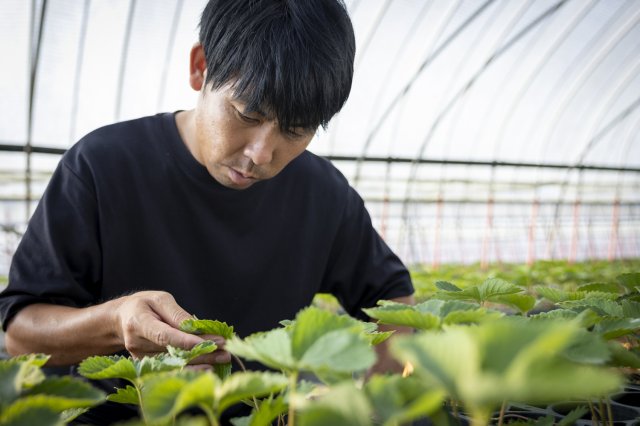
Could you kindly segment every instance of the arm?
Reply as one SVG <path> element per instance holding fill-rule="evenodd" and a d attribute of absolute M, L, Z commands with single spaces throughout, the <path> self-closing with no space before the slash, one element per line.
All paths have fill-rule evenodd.
<path fill-rule="evenodd" d="M 395 331 L 395 333 L 387 340 L 375 346 L 375 348 L 378 358 L 376 364 L 369 369 L 367 376 L 374 374 L 395 373 L 402 373 L 403 369 L 403 366 L 390 356 L 388 349 L 388 344 L 391 339 L 398 335 L 409 334 L 413 332 L 412 328 L 404 326 L 395 326 L 380 324 L 378 329 L 381 331 Z M 402 297 L 391 299 L 392 301 L 412 305 L 416 303 L 412 294 L 411 296 Z"/>
<path fill-rule="evenodd" d="M 77 363 L 90 356 L 110 354 L 125 349 L 137 358 L 165 351 L 166 344 L 188 349 L 206 339 L 215 341 L 220 348 L 225 340 L 218 336 L 197 336 L 182 332 L 178 328 L 181 321 L 193 317 L 180 307 L 169 293 L 158 291 L 144 291 L 125 296 L 97 305 L 84 308 L 77 308 L 47 304 L 32 304 L 20 310 L 8 325 L 5 340 L 7 350 L 10 355 L 39 352 L 51 355 L 48 365 L 66 365 Z M 223 351 L 216 352 L 198 358 L 198 363 L 207 364 L 229 362 L 230 358 L 229 354 Z"/>

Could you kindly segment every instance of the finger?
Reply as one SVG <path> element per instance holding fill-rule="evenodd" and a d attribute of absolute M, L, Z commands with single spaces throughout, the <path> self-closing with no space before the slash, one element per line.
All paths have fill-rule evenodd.
<path fill-rule="evenodd" d="M 151 307 L 160 317 L 163 321 L 175 328 L 179 329 L 180 325 L 184 320 L 193 318 L 193 316 L 179 306 L 171 294 L 164 292 L 158 292 L 148 301 Z"/>
<path fill-rule="evenodd" d="M 203 341 L 202 337 L 183 332 L 161 321 L 156 320 L 146 324 L 142 331 L 142 337 L 153 343 L 159 347 L 160 351 L 164 351 L 167 345 L 169 345 L 183 349 L 190 349 L 197 344 Z"/>
<path fill-rule="evenodd" d="M 222 364 L 231 362 L 231 356 L 229 352 L 223 351 L 215 351 L 215 352 L 207 354 L 202 355 L 194 359 L 189 363 L 190 365 L 207 364 L 211 365 L 218 364 Z"/>
<path fill-rule="evenodd" d="M 225 340 L 222 336 L 216 335 L 202 334 L 204 335 L 197 335 L 200 337 L 205 340 L 209 340 L 214 342 L 216 345 L 218 349 L 223 349 L 226 341 Z"/>
<path fill-rule="evenodd" d="M 196 365 L 188 365 L 184 368 L 191 370 L 196 371 L 210 371 L 213 369 L 212 365 L 204 364 L 198 364 Z"/>

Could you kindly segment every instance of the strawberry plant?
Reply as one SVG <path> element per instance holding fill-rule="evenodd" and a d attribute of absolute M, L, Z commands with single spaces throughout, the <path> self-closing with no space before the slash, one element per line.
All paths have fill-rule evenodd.
<path fill-rule="evenodd" d="M 40 353 L 17 357 L 7 360 L 0 360 L 0 425 L 6 426 L 13 425 L 57 425 L 69 422 L 92 406 L 99 404 L 104 400 L 105 395 L 91 385 L 80 380 L 69 377 L 56 377 L 46 378 L 41 368 L 47 361 L 49 357 Z"/>

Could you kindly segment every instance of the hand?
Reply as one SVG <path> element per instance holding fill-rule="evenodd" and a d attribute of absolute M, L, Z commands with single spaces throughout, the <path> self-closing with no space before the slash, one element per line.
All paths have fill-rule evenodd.
<path fill-rule="evenodd" d="M 179 306 L 171 294 L 163 291 L 143 291 L 120 298 L 116 311 L 116 333 L 122 342 L 125 349 L 135 358 L 139 358 L 165 352 L 168 345 L 188 350 L 197 344 L 205 340 L 212 340 L 220 348 L 212 353 L 201 356 L 192 361 L 191 364 L 213 364 L 230 362 L 230 354 L 223 350 L 224 344 L 224 337 L 206 335 L 198 336 L 183 332 L 179 330 L 180 322 L 193 317 Z"/>

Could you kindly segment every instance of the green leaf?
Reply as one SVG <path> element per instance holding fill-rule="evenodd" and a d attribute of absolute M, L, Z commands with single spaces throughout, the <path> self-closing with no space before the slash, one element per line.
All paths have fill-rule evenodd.
<path fill-rule="evenodd" d="M 131 359 L 121 356 L 94 356 L 85 359 L 80 364 L 78 370 L 79 374 L 90 379 L 107 379 L 116 378 L 125 379 L 134 382 L 137 376 L 136 369 Z"/>
<path fill-rule="evenodd" d="M 365 337 L 360 334 L 347 330 L 335 330 L 327 333 L 319 337 L 303 355 L 300 361 L 300 368 L 312 371 L 352 372 L 365 370 L 374 364 L 376 357 L 373 350 Z"/>
<path fill-rule="evenodd" d="M 31 426 L 35 425 L 42 426 L 57 426 L 62 425 L 61 411 L 58 407 L 56 402 L 51 400 L 45 395 L 39 395 L 35 396 L 22 398 L 5 408 L 0 414 L 0 423 L 4 426 Z"/>
<path fill-rule="evenodd" d="M 619 275 L 616 278 L 617 281 L 632 292 L 637 292 L 640 285 L 640 272 L 635 272 L 633 273 L 627 273 Z"/>
<path fill-rule="evenodd" d="M 140 378 L 152 373 L 156 373 L 182 369 L 187 363 L 187 362 L 184 358 L 171 355 L 167 353 L 161 353 L 150 357 L 146 356 L 141 359 L 132 360 L 136 371 L 137 378 Z"/>
<path fill-rule="evenodd" d="M 609 348 L 607 344 L 601 336 L 584 330 L 581 330 L 576 332 L 571 344 L 562 352 L 566 357 L 572 361 L 579 363 L 592 364 L 599 364 L 603 365 L 608 362 L 611 356 Z"/>
<path fill-rule="evenodd" d="M 258 410 L 254 409 L 251 415 L 246 417 L 231 419 L 231 423 L 235 426 L 271 426 L 273 421 L 280 415 L 286 412 L 289 407 L 282 396 L 275 398 L 271 397 L 262 401 L 258 405 Z"/>
<path fill-rule="evenodd" d="M 492 300 L 497 297 L 519 293 L 523 291 L 523 289 L 508 282 L 498 278 L 491 278 L 484 281 L 478 288 L 479 293 L 481 301 Z"/>
<path fill-rule="evenodd" d="M 442 391 L 433 389 L 426 386 L 419 380 L 414 377 L 408 377 L 404 378 L 398 375 L 386 376 L 374 375 L 365 385 L 364 390 L 375 412 L 376 423 L 385 424 L 397 424 L 408 423 L 415 419 L 432 414 L 440 408 L 445 395 Z"/>
<path fill-rule="evenodd" d="M 535 306 L 536 300 L 533 296 L 525 294 L 507 294 L 493 297 L 489 300 L 506 305 L 516 308 L 522 315 L 529 311 Z"/>
<path fill-rule="evenodd" d="M 477 324 L 484 321 L 494 320 L 503 316 L 503 313 L 495 311 L 490 311 L 484 308 L 477 308 L 473 310 L 455 311 L 450 313 L 444 318 L 443 323 L 447 325 L 460 324 Z"/>
<path fill-rule="evenodd" d="M 461 291 L 463 290 L 449 282 L 445 281 L 437 281 L 436 280 L 435 285 L 438 289 L 445 291 L 454 291 L 456 292 Z"/>
<path fill-rule="evenodd" d="M 439 317 L 429 312 L 421 312 L 417 307 L 398 303 L 393 305 L 387 305 L 375 308 L 363 309 L 366 314 L 372 318 L 376 319 L 381 323 L 402 326 L 406 326 L 422 330 L 435 329 L 439 328 L 441 321 Z"/>
<path fill-rule="evenodd" d="M 613 293 L 617 295 L 620 293 L 620 288 L 617 284 L 613 283 L 591 283 L 582 285 L 577 288 L 578 291 L 587 292 L 598 292 Z"/>
<path fill-rule="evenodd" d="M 571 300 L 558 303 L 562 306 L 570 308 L 579 312 L 585 309 L 590 309 L 602 316 L 618 317 L 618 318 L 623 316 L 623 309 L 621 305 L 615 301 L 608 299 L 605 297 L 594 297 L 592 292 L 590 297 L 579 300 Z"/>
<path fill-rule="evenodd" d="M 50 355 L 39 353 L 32 353 L 28 354 L 19 355 L 10 359 L 9 362 L 15 362 L 24 363 L 38 367 L 43 367 L 50 358 Z"/>
<path fill-rule="evenodd" d="M 608 345 L 611 352 L 611 358 L 610 365 L 617 367 L 629 367 L 633 368 L 638 369 L 640 368 L 640 356 L 633 352 L 627 349 L 620 343 L 616 341 L 609 341 Z"/>
<path fill-rule="evenodd" d="M 308 349 L 322 336 L 327 333 L 333 331 L 348 328 L 353 328 L 358 331 L 364 331 L 361 323 L 345 315 L 337 315 L 330 312 L 313 307 L 302 309 L 296 316 L 296 320 L 291 330 L 291 341 L 292 353 L 294 358 L 300 360 Z"/>
<path fill-rule="evenodd" d="M 32 396 L 40 394 L 46 395 L 53 401 L 58 401 L 60 411 L 73 408 L 89 407 L 103 402 L 105 398 L 105 394 L 87 382 L 67 376 L 68 377 L 52 377 L 48 378 L 24 392 L 24 396 Z"/>
<path fill-rule="evenodd" d="M 217 349 L 217 345 L 214 342 L 206 340 L 196 345 L 188 351 L 183 349 L 170 346 L 171 345 L 167 346 L 167 351 L 170 356 L 184 359 L 187 364 L 191 361 L 199 356 L 213 352 Z"/>
<path fill-rule="evenodd" d="M 623 310 L 623 316 L 627 318 L 640 318 L 640 303 L 635 301 L 628 300 L 624 300 L 620 302 Z"/>
<path fill-rule="evenodd" d="M 204 334 L 221 336 L 225 339 L 229 339 L 234 336 L 234 330 L 233 326 L 230 326 L 225 322 L 214 320 L 201 320 L 193 318 L 185 320 L 180 324 L 180 330 L 192 334 Z"/>
<path fill-rule="evenodd" d="M 0 404 L 6 404 L 16 399 L 23 390 L 39 383 L 46 378 L 40 367 L 45 364 L 50 356 L 39 354 L 30 354 L 18 356 L 7 360 L 0 360 Z"/>
<path fill-rule="evenodd" d="M 582 418 L 585 414 L 589 412 L 588 408 L 584 406 L 579 406 L 569 412 L 565 417 L 558 422 L 557 426 L 569 426 L 574 424 L 578 419 Z"/>
<path fill-rule="evenodd" d="M 540 286 L 535 287 L 537 293 L 542 297 L 554 303 L 558 303 L 563 302 L 569 300 L 578 300 L 584 298 L 584 293 L 578 292 L 569 292 L 552 287 Z"/>
<path fill-rule="evenodd" d="M 359 390 L 349 383 L 332 388 L 330 393 L 307 404 L 302 409 L 299 416 L 299 422 L 301 426 L 323 426 L 330 425 L 353 426 L 367 426 L 371 424 L 370 418 L 372 414 L 372 408 L 361 390 Z"/>
<path fill-rule="evenodd" d="M 107 396 L 108 401 L 126 404 L 130 404 L 139 405 L 139 397 L 137 389 L 131 385 L 127 385 L 126 388 L 118 388 L 115 393 Z"/>
<path fill-rule="evenodd" d="M 201 405 L 212 407 L 214 402 L 213 393 L 217 378 L 210 372 L 200 372 L 184 370 L 167 372 L 149 375 L 142 380 L 141 395 L 144 418 L 151 423 L 160 423 L 165 422 L 176 416 L 187 408 Z"/>
<path fill-rule="evenodd" d="M 293 371 L 297 369 L 297 363 L 293 358 L 291 351 L 291 339 L 289 333 L 283 329 L 276 329 L 266 332 L 256 333 L 249 336 L 243 340 L 236 337 L 228 340 L 225 344 L 225 350 L 233 354 L 244 358 L 248 360 L 257 361 L 270 368 L 287 371 Z"/>
<path fill-rule="evenodd" d="M 61 419 L 64 424 L 67 424 L 74 420 L 81 415 L 89 411 L 89 408 L 69 408 L 71 409 L 64 410 L 61 414 Z"/>
<path fill-rule="evenodd" d="M 232 375 L 214 390 L 217 408 L 217 412 L 221 413 L 227 408 L 234 404 L 251 397 L 259 398 L 274 393 L 279 392 L 287 386 L 289 380 L 284 375 L 267 372 L 239 372 Z"/>
<path fill-rule="evenodd" d="M 613 319 L 605 318 L 595 326 L 594 331 L 601 334 L 607 340 L 613 339 L 635 333 L 640 327 L 640 318 L 629 318 Z"/>
<path fill-rule="evenodd" d="M 395 331 L 391 330 L 392 331 L 378 332 L 374 332 L 366 334 L 365 335 L 365 336 L 369 342 L 369 344 L 375 346 L 387 340 L 393 335 Z"/>

